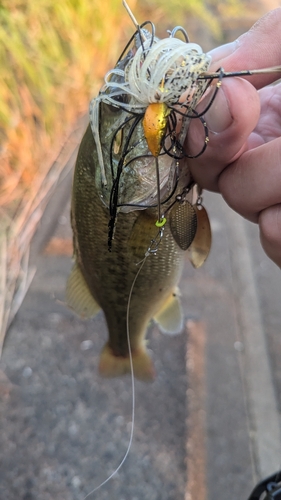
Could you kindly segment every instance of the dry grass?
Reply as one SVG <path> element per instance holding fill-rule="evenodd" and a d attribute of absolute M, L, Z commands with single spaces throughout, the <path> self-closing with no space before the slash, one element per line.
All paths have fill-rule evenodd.
<path fill-rule="evenodd" d="M 129 24 L 129 20 L 121 12 L 118 0 L 112 0 L 108 2 L 85 0 L 78 2 L 67 0 L 60 2 L 45 0 L 39 2 L 14 0 L 4 0 L 0 8 L 0 64 L 2 77 L 0 81 L 0 137 L 2 146 L 0 153 L 0 204 L 11 217 L 23 192 L 27 195 L 34 190 L 33 181 L 47 168 L 60 144 L 79 114 L 87 108 L 89 97 L 97 89 L 99 81 L 109 65 L 117 56 L 116 49 L 120 35 Z M 115 31 L 117 36 L 113 42 L 112 35 Z M 116 25 L 120 25 L 120 32 L 116 31 Z"/>
<path fill-rule="evenodd" d="M 29 250 L 31 241 L 53 188 L 70 154 L 76 146 L 70 137 L 64 150 L 59 154 L 78 117 L 87 110 L 90 96 L 96 93 L 103 75 L 116 59 L 120 38 L 131 32 L 130 20 L 123 14 L 119 0 L 101 1 L 93 0 L 55 2 L 48 0 L 37 2 L 22 0 L 3 0 L 0 7 L 0 65 L 1 69 L 0 92 L 0 138 L 1 142 L 0 157 L 0 353 L 7 329 L 21 303 L 36 270 L 29 268 Z"/>

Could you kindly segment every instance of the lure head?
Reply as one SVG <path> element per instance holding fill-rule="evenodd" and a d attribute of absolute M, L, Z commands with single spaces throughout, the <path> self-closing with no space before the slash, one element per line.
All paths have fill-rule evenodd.
<path fill-rule="evenodd" d="M 143 124 L 144 135 L 146 139 L 148 147 L 150 151 L 153 156 L 159 156 L 162 148 L 162 144 L 166 134 L 168 123 L 168 119 L 171 111 L 168 107 L 166 103 L 162 102 L 158 102 L 149 104 L 145 112 L 142 124 Z"/>

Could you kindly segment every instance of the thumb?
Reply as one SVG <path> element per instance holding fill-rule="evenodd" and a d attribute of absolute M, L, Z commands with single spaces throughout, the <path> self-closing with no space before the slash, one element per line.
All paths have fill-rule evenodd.
<path fill-rule="evenodd" d="M 226 166 L 234 161 L 247 147 L 247 139 L 256 126 L 260 112 L 260 102 L 256 89 L 247 81 L 240 78 L 231 78 L 223 81 L 222 85 L 218 92 L 212 105 L 204 117 L 208 128 L 209 141 L 203 154 L 194 159 L 188 160 L 188 164 L 195 181 L 199 183 L 201 187 L 214 191 L 218 191 L 218 180 L 219 176 Z M 185 147 L 189 155 L 196 155 L 201 150 L 204 143 L 205 137 L 204 127 L 199 119 L 192 119 L 190 125 L 186 140 Z M 196 110 L 198 112 L 203 111 L 207 104 L 203 99 Z M 205 100 L 210 100 L 207 95 Z"/>

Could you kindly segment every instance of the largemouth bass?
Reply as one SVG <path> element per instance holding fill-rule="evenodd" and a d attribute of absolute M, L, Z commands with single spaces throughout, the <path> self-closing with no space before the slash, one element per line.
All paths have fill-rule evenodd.
<path fill-rule="evenodd" d="M 181 332 L 183 321 L 177 286 L 182 272 L 185 251 L 189 249 L 192 262 L 197 268 L 206 259 L 210 245 L 210 228 L 207 216 L 198 199 L 194 204 L 194 182 L 190 175 L 184 158 L 189 155 L 182 149 L 190 119 L 197 117 L 194 109 L 208 86 L 208 81 L 198 77 L 209 68 L 210 59 L 197 44 L 190 44 L 184 30 L 179 28 L 186 38 L 185 42 L 175 37 L 177 28 L 168 39 L 160 40 L 155 37 L 153 24 L 150 32 L 142 26 L 138 28 L 129 45 L 121 56 L 115 68 L 106 75 L 104 87 L 90 105 L 90 122 L 79 148 L 73 183 L 71 218 L 73 233 L 75 263 L 68 281 L 66 295 L 68 304 L 81 316 L 92 317 L 100 308 L 104 312 L 109 332 L 109 339 L 101 354 L 99 369 L 102 376 L 119 376 L 130 371 L 128 332 L 135 376 L 143 380 L 153 380 L 154 367 L 146 348 L 145 334 L 149 322 L 153 317 L 163 331 L 171 333 Z M 207 146 L 208 135 L 206 130 L 206 139 L 201 150 Z M 184 90 L 185 98 L 180 100 Z M 177 126 L 180 116 L 181 126 Z"/>

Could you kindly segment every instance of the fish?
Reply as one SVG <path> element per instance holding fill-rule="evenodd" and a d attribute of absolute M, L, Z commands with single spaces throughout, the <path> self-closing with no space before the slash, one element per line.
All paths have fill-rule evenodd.
<path fill-rule="evenodd" d="M 206 259 L 210 249 L 211 231 L 207 214 L 201 203 L 201 189 L 196 186 L 188 169 L 183 143 L 191 119 L 200 118 L 207 132 L 201 153 L 208 143 L 207 130 L 203 120 L 194 110 L 208 86 L 207 80 L 198 77 L 209 69 L 210 59 L 197 44 L 190 43 L 184 28 L 175 28 L 167 39 L 156 38 L 154 26 L 149 22 L 139 26 L 114 67 L 105 77 L 105 82 L 97 97 L 90 103 L 90 121 L 79 148 L 73 180 L 71 208 L 71 223 L 73 234 L 74 264 L 66 285 L 66 303 L 82 317 L 89 318 L 103 310 L 110 336 L 100 355 L 99 372 L 103 377 L 116 377 L 130 372 L 132 359 L 134 377 L 144 381 L 152 381 L 155 377 L 154 364 L 147 348 L 146 332 L 152 318 L 163 332 L 171 334 L 179 333 L 183 326 L 183 315 L 178 286 L 188 249 L 194 266 L 199 267 Z M 176 37 L 178 30 L 184 34 L 185 41 Z M 185 99 L 181 100 L 184 91 Z"/>

